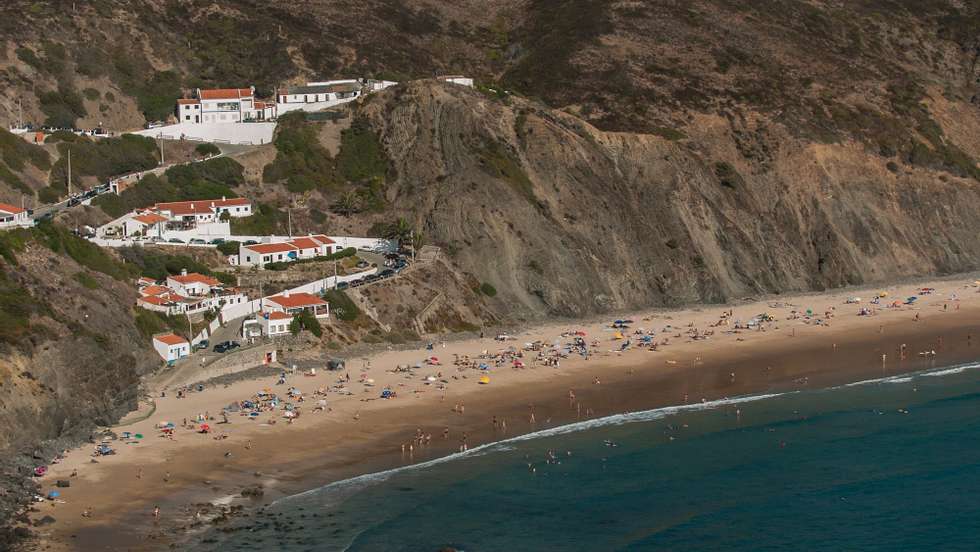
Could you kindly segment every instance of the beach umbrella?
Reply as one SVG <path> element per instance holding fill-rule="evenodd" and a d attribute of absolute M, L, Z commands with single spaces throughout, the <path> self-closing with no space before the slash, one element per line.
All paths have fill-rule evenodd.
<path fill-rule="evenodd" d="M 54 499 L 60 496 L 60 494 L 58 491 L 52 490 L 47 495 L 49 499 Z"/>
<path fill-rule="evenodd" d="M 142 439 L 144 437 L 143 434 L 139 433 L 137 433 L 133 436 L 137 439 Z"/>
<path fill-rule="evenodd" d="M 479 384 L 489 384 L 490 380 L 489 376 L 485 375 L 482 375 L 479 380 Z"/>

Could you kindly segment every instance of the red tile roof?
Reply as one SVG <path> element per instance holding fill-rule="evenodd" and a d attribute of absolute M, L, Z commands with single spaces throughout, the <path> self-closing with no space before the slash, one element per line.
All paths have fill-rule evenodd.
<path fill-rule="evenodd" d="M 267 254 L 292 251 L 296 250 L 296 247 L 288 243 L 271 243 L 267 244 L 256 244 L 244 246 L 246 248 L 260 254 Z"/>
<path fill-rule="evenodd" d="M 5 212 L 11 214 L 18 214 L 26 211 L 24 209 L 10 204 L 4 203 L 0 203 L 0 212 Z"/>
<path fill-rule="evenodd" d="M 284 312 L 278 311 L 274 311 L 266 314 L 265 313 L 265 317 L 269 320 L 276 320 L 291 319 L 292 316 Z"/>
<path fill-rule="evenodd" d="M 155 336 L 154 340 L 170 345 L 174 345 L 187 344 L 187 341 L 183 338 L 175 334 L 165 334 L 167 335 Z"/>
<path fill-rule="evenodd" d="M 249 88 L 240 89 L 237 88 L 233 89 L 210 89 L 200 90 L 200 99 L 205 100 L 235 99 L 244 98 L 249 98 L 253 96 L 253 91 Z"/>
<path fill-rule="evenodd" d="M 312 306 L 325 305 L 328 303 L 317 296 L 307 293 L 292 293 L 289 295 L 280 295 L 268 298 L 268 300 L 279 305 L 284 308 L 298 308 Z"/>
<path fill-rule="evenodd" d="M 196 99 L 192 99 L 182 98 L 183 99 L 178 99 L 177 102 L 180 105 L 200 104 L 200 100 Z"/>
<path fill-rule="evenodd" d="M 155 305 L 162 306 L 166 306 L 172 303 L 172 301 L 167 300 L 159 296 L 143 296 L 138 299 L 138 303 L 139 301 Z"/>
<path fill-rule="evenodd" d="M 321 244 L 317 241 L 310 238 L 303 237 L 299 238 L 296 238 L 286 243 L 288 243 L 300 249 L 314 249 L 319 248 Z"/>
<path fill-rule="evenodd" d="M 149 285 L 145 287 L 139 292 L 144 296 L 156 296 L 164 294 L 170 292 L 170 289 L 164 286 L 156 285 Z"/>
<path fill-rule="evenodd" d="M 213 212 L 214 208 L 224 207 L 252 205 L 249 199 L 243 198 L 232 198 L 230 199 L 221 199 L 158 203 L 154 205 L 153 209 L 157 211 L 168 211 L 175 215 L 187 215 Z"/>
<path fill-rule="evenodd" d="M 185 285 L 195 283 L 205 284 L 211 286 L 220 286 L 221 282 L 214 278 L 203 275 L 199 273 L 190 273 L 185 276 L 184 275 L 170 276 L 168 278 Z"/>
<path fill-rule="evenodd" d="M 164 222 L 168 220 L 167 218 L 162 216 L 155 213 L 147 213 L 142 215 L 134 216 L 133 220 L 149 225 L 158 224 L 156 223 Z"/>
<path fill-rule="evenodd" d="M 313 235 L 309 237 L 318 241 L 322 244 L 328 245 L 337 243 L 335 241 L 324 235 Z"/>

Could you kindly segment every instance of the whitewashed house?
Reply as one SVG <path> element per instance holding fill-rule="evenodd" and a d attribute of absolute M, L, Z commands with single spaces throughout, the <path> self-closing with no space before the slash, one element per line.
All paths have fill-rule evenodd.
<path fill-rule="evenodd" d="M 190 354 L 190 345 L 188 341 L 178 335 L 171 333 L 159 334 L 153 337 L 153 346 L 163 360 L 170 364 Z"/>
<path fill-rule="evenodd" d="M 151 207 L 130 212 L 96 229 L 96 237 L 108 239 L 120 239 L 138 237 L 150 238 L 155 237 L 166 238 L 168 233 L 196 229 L 198 234 L 225 236 L 230 234 L 230 225 L 221 218 L 225 214 L 232 218 L 252 216 L 252 202 L 245 198 L 222 198 L 220 199 L 158 203 Z"/>
<path fill-rule="evenodd" d="M 282 312 L 291 316 L 300 313 L 305 310 L 310 312 L 317 318 L 329 318 L 329 307 L 328 303 L 319 297 L 310 293 L 300 292 L 292 293 L 287 290 L 280 295 L 269 297 L 262 300 L 263 311 L 270 312 Z"/>
<path fill-rule="evenodd" d="M 290 262 L 301 259 L 310 259 L 335 253 L 339 248 L 335 241 L 324 235 L 309 235 L 302 237 L 298 237 L 282 242 L 265 243 L 246 245 L 240 245 L 237 263 L 242 266 L 261 266 L 274 262 Z"/>
<path fill-rule="evenodd" d="M 239 123 L 253 121 L 268 121 L 276 118 L 276 107 L 274 103 L 256 100 L 254 96 L 255 91 L 254 86 L 247 88 L 215 89 L 196 89 L 194 98 L 182 98 L 177 101 L 176 114 L 179 123 Z"/>
<path fill-rule="evenodd" d="M 27 210 L 7 203 L 0 203 L 0 228 L 29 227 L 34 225 L 33 219 L 31 219 Z"/>
<path fill-rule="evenodd" d="M 286 335 L 290 333 L 290 325 L 293 319 L 293 315 L 287 313 L 282 311 L 273 311 L 269 312 L 263 312 L 259 314 L 258 318 L 263 334 L 269 337 L 278 337 Z"/>
<path fill-rule="evenodd" d="M 167 276 L 166 286 L 174 292 L 180 295 L 187 296 L 203 296 L 209 294 L 214 288 L 224 288 L 219 280 L 199 273 L 188 273 L 186 269 L 183 269 L 180 275 Z"/>

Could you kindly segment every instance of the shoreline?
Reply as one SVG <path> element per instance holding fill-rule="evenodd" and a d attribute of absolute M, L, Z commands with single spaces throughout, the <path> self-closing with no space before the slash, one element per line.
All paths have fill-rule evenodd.
<path fill-rule="evenodd" d="M 751 394 L 826 387 L 968 361 L 980 357 L 971 332 L 980 326 L 980 297 L 971 281 L 963 280 L 889 287 L 888 301 L 904 297 L 911 287 L 938 287 L 936 294 L 922 297 L 913 308 L 881 309 L 873 316 L 855 316 L 860 305 L 843 305 L 853 290 L 778 299 L 780 303 L 801 303 L 836 311 L 828 327 L 785 320 L 789 307 L 771 308 L 775 300 L 732 306 L 702 306 L 684 311 L 655 312 L 632 327 L 656 328 L 658 336 L 669 332 L 671 344 L 654 353 L 637 347 L 620 355 L 605 351 L 614 344 L 599 326 L 587 328 L 588 340 L 599 337 L 603 352 L 590 360 L 563 360 L 560 368 L 491 369 L 491 385 L 477 386 L 475 371 L 458 372 L 467 379 L 452 380 L 443 398 L 416 378 L 383 371 L 400 360 L 436 354 L 449 360 L 453 351 L 493 350 L 583 325 L 570 323 L 527 331 L 519 341 L 502 344 L 486 339 L 447 344 L 432 351 L 393 351 L 373 355 L 365 372 L 379 384 L 348 397 L 329 397 L 332 413 L 304 414 L 295 424 L 269 426 L 234 417 L 228 427 L 229 438 L 221 441 L 180 429 L 176 443 L 147 432 L 145 443 L 120 447 L 120 454 L 87 465 L 91 445 L 73 451 L 42 480 L 45 490 L 77 468 L 78 474 L 63 493 L 66 504 L 40 504 L 34 519 L 51 514 L 58 522 L 39 529 L 42 544 L 54 550 L 157 549 L 181 540 L 176 527 L 186 532 L 208 526 L 195 520 L 193 504 L 229 499 L 248 486 L 263 485 L 261 500 L 234 498 L 229 503 L 251 507 L 352 477 L 443 457 L 455 451 L 463 431 L 471 447 L 577 421 L 668 406 Z M 161 398 L 154 419 L 132 425 L 139 429 L 175 412 L 209 408 L 212 413 L 237 394 L 240 399 L 263 387 L 275 388 L 267 377 L 190 395 L 187 399 Z M 744 320 L 766 310 L 777 318 L 767 329 L 728 334 L 717 331 L 708 341 L 673 338 L 690 324 L 704 331 L 728 308 Z M 398 450 L 419 429 L 432 435 L 432 442 L 403 457 Z M 307 393 L 311 383 L 324 385 L 337 374 L 321 372 L 315 378 L 291 377 L 289 381 Z M 374 399 L 385 382 L 398 391 L 398 398 L 386 401 Z M 900 343 L 907 343 L 910 357 L 904 363 L 897 360 Z M 421 373 L 453 371 L 451 364 L 419 369 Z M 148 514 L 158 503 L 164 513 L 158 521 Z M 491 417 L 507 421 L 506 431 L 491 425 Z M 454 403 L 465 401 L 465 415 L 453 412 Z M 936 356 L 919 357 L 917 352 L 938 349 Z M 93 517 L 80 517 L 83 509 L 92 506 Z M 442 439 L 442 428 L 450 428 L 450 439 Z M 950 292 L 958 293 L 959 301 L 949 301 Z M 536 422 L 529 422 L 532 403 Z M 660 332 L 668 322 L 674 330 Z M 888 355 L 883 369 L 879 357 Z"/>

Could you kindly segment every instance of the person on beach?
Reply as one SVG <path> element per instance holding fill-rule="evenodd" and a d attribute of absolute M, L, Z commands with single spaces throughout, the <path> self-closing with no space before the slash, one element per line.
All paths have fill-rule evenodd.
<path fill-rule="evenodd" d="M 160 516 L 160 508 L 159 506 L 155 506 L 152 514 L 154 518 L 159 518 Z"/>

